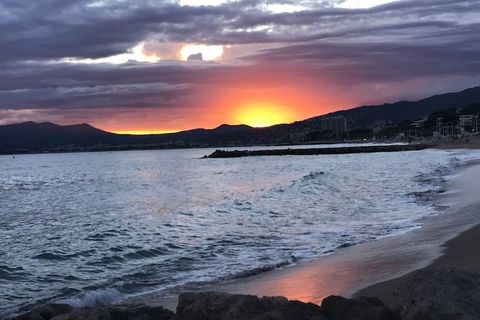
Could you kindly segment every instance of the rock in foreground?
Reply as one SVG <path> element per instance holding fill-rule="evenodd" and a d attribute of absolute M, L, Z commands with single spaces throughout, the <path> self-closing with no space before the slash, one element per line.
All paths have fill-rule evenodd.
<path fill-rule="evenodd" d="M 404 278 L 401 285 L 392 292 L 389 297 L 385 297 L 385 303 L 401 315 L 403 320 L 421 320 L 419 319 L 452 320 L 458 319 L 465 320 L 476 320 L 480 319 L 480 275 L 455 269 L 448 269 L 427 268 L 414 272 Z"/>
<path fill-rule="evenodd" d="M 205 293 L 185 293 L 180 295 L 175 320 L 300 320 L 394 320 L 398 319 L 392 311 L 384 306 L 380 299 L 370 298 L 348 299 L 341 297 L 332 296 L 325 299 L 321 307 L 311 303 L 305 303 L 297 301 L 290 301 L 283 297 L 267 297 L 259 298 L 255 296 L 241 295 L 234 295 L 209 292 Z"/>
<path fill-rule="evenodd" d="M 35 309 L 30 312 L 15 318 L 11 320 L 169 320 L 173 319 L 174 313 L 161 307 L 137 306 L 124 307 L 106 306 L 75 308 L 75 309 L 67 305 L 57 304 L 53 304 Z"/>
<path fill-rule="evenodd" d="M 233 295 L 220 293 L 209 292 L 205 293 L 185 293 L 180 295 L 175 320 L 242 320 L 246 319 L 253 320 L 293 320 L 297 319 L 314 320 L 327 320 L 323 315 L 320 307 L 314 304 L 295 301 L 290 301 L 283 297 L 267 297 L 259 298 L 255 296 L 245 295 Z"/>
<path fill-rule="evenodd" d="M 352 319 L 392 320 L 400 318 L 395 313 L 384 305 L 380 299 L 376 298 L 361 297 L 357 299 L 349 299 L 338 296 L 330 296 L 322 301 L 321 308 L 324 315 L 329 319 L 335 320 Z"/>
<path fill-rule="evenodd" d="M 15 320 L 458 320 L 480 320 L 480 275 L 452 269 L 440 269 L 426 268 L 406 276 L 401 285 L 391 292 L 390 296 L 386 297 L 386 306 L 377 298 L 360 297 L 352 300 L 334 295 L 324 299 L 321 306 L 297 301 L 290 301 L 283 297 L 267 297 L 259 298 L 255 296 L 209 292 L 197 293 L 184 293 L 180 295 L 176 314 L 161 307 L 139 306 L 101 306 L 90 308 L 73 308 L 69 306 L 57 304 L 46 305 L 14 319 Z"/>
<path fill-rule="evenodd" d="M 73 309 L 73 307 L 63 304 L 47 304 L 47 305 L 35 309 L 14 319 L 17 320 L 48 320 L 60 315 L 70 313 Z"/>
<path fill-rule="evenodd" d="M 333 296 L 325 299 L 323 307 L 310 303 L 305 303 L 298 301 L 290 301 L 283 297 L 259 297 L 248 295 L 234 295 L 223 293 L 205 292 L 203 293 L 184 293 L 180 295 L 176 314 L 161 307 L 135 306 L 106 306 L 75 308 L 60 304 L 50 305 L 36 309 L 26 314 L 16 318 L 13 320 L 351 320 L 398 320 L 394 313 L 384 306 L 380 300 L 368 298 L 350 299 Z"/>

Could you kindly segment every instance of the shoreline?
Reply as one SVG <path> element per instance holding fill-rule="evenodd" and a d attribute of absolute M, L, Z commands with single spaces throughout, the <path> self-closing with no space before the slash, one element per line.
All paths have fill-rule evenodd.
<path fill-rule="evenodd" d="M 243 278 L 181 288 L 167 295 L 163 292 L 156 292 L 128 299 L 124 303 L 140 302 L 149 305 L 163 306 L 171 310 L 175 310 L 178 294 L 187 290 L 196 292 L 211 291 L 223 292 L 231 294 L 251 294 L 259 296 L 283 296 L 291 300 L 297 300 L 319 304 L 326 297 L 333 294 L 349 297 L 358 296 L 358 292 L 373 296 L 377 293 L 372 290 L 367 292 L 366 288 L 387 288 L 387 283 L 392 279 L 399 279 L 412 272 L 430 266 L 433 262 L 442 257 L 444 245 L 480 224 L 480 201 L 475 201 L 476 197 L 475 190 L 457 192 L 480 180 L 480 165 L 473 163 L 461 169 L 461 177 L 446 182 L 448 191 L 440 197 L 436 205 L 452 205 L 448 210 L 435 215 L 426 217 L 419 220 L 422 226 L 416 230 L 340 249 L 326 256 Z M 480 241 L 480 226 L 476 229 Z"/>
<path fill-rule="evenodd" d="M 385 145 L 404 144 L 408 145 L 423 144 L 430 144 L 430 148 L 439 149 L 480 149 L 480 136 L 474 136 L 468 141 L 459 139 L 446 141 L 444 140 L 432 140 L 434 139 L 421 140 L 410 143 L 404 140 L 393 139 L 363 140 L 322 141 L 289 143 L 283 144 L 256 144 L 234 145 L 196 145 L 182 146 L 148 145 L 127 145 L 119 146 L 113 145 L 84 147 L 82 148 L 63 148 L 61 147 L 53 149 L 22 149 L 0 150 L 0 156 L 15 156 L 45 154 L 59 154 L 82 153 L 109 152 L 138 151 L 152 151 L 202 149 L 234 149 L 278 147 L 309 146 L 322 145 L 351 145 L 374 144 Z"/>
<path fill-rule="evenodd" d="M 439 199 L 437 205 L 452 205 L 447 211 L 434 216 L 421 219 L 422 227 L 406 233 L 369 242 L 338 250 L 331 255 L 313 261 L 272 272 L 272 274 L 278 272 L 278 280 L 283 284 L 277 288 L 290 299 L 296 299 L 306 302 L 319 303 L 326 295 L 335 294 L 351 297 L 365 296 L 384 297 L 416 271 L 426 268 L 455 268 L 480 274 L 480 256 L 475 246 L 476 241 L 480 241 L 480 200 L 476 200 L 475 188 L 480 180 L 480 164 L 473 163 L 460 170 L 461 178 L 447 182 L 447 194 Z M 253 281 L 268 285 L 276 281 L 273 275 L 260 275 Z M 241 284 L 239 290 L 227 286 L 228 293 L 247 293 L 250 289 L 248 284 Z M 286 290 L 288 286 L 314 289 L 310 294 L 303 294 Z M 259 294 L 272 290 L 256 290 Z M 329 289 L 317 289 L 321 287 Z"/>
<path fill-rule="evenodd" d="M 476 243 L 480 242 L 480 223 L 475 226 L 453 238 L 447 241 L 442 247 L 443 251 L 441 255 L 430 264 L 426 268 L 452 268 L 473 273 L 480 273 L 480 257 Z M 377 297 L 386 303 L 392 303 L 392 292 L 416 272 L 425 268 L 421 268 L 412 271 L 405 275 L 396 278 L 371 285 L 356 292 L 353 297 L 367 296 L 368 297 Z"/>
<path fill-rule="evenodd" d="M 59 154 L 82 153 L 109 152 L 140 151 L 164 151 L 173 150 L 210 149 L 215 150 L 220 148 L 233 149 L 238 148 L 242 149 L 249 148 L 264 148 L 271 147 L 275 148 L 280 147 L 305 146 L 347 144 L 376 144 L 374 143 L 390 145 L 388 144 L 406 143 L 405 141 L 389 140 L 370 140 L 366 141 L 362 140 L 336 141 L 329 141 L 303 142 L 281 144 L 283 143 L 261 144 L 223 145 L 224 144 L 178 146 L 160 145 L 143 145 L 133 146 L 127 145 L 119 146 L 113 145 L 70 148 L 40 149 L 36 150 L 24 149 L 4 150 L 0 148 L 0 156 L 13 156 L 45 154 Z"/>

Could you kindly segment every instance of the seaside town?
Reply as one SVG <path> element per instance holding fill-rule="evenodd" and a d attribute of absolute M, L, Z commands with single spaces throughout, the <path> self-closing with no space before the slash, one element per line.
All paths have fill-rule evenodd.
<path fill-rule="evenodd" d="M 396 125 L 385 121 L 373 123 L 373 128 L 365 128 L 349 129 L 348 120 L 343 116 L 326 116 L 321 118 L 315 132 L 302 133 L 305 137 L 305 141 L 320 141 L 323 139 L 337 139 L 345 141 L 368 140 L 415 141 L 425 141 L 440 142 L 461 140 L 467 143 L 470 138 L 478 135 L 478 124 L 480 105 L 471 105 L 471 106 L 447 109 L 435 112 L 424 118 L 412 121 L 405 120 Z"/>

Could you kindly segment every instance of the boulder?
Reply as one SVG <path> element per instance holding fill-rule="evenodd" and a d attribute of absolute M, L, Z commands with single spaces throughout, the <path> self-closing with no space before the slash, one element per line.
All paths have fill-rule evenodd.
<path fill-rule="evenodd" d="M 480 275 L 467 272 L 455 269 L 440 269 L 429 267 L 412 273 L 402 279 L 402 284 L 391 293 L 386 299 L 387 304 L 393 309 L 399 312 L 403 320 L 436 319 L 441 320 L 446 319 L 453 320 L 457 319 L 468 320 L 476 320 L 480 319 Z"/>
<path fill-rule="evenodd" d="M 41 307 L 36 308 L 29 312 L 16 317 L 11 320 L 49 320 L 59 315 L 67 313 L 72 311 L 74 307 L 64 304 L 48 304 Z"/>
<path fill-rule="evenodd" d="M 400 285 L 382 298 L 386 305 L 379 299 L 364 297 L 349 299 L 338 296 L 331 296 L 323 300 L 321 307 L 315 304 L 296 301 L 290 301 L 283 297 L 258 297 L 250 295 L 236 295 L 216 292 L 184 293 L 180 295 L 176 314 L 161 307 L 153 307 L 141 305 L 133 306 L 104 306 L 75 308 L 60 304 L 49 304 L 17 317 L 12 320 L 401 320 L 480 320 L 480 275 L 454 269 L 438 269 L 429 267 L 412 273 L 401 278 Z"/>
<path fill-rule="evenodd" d="M 112 306 L 100 306 L 98 307 L 93 307 L 77 308 L 68 313 L 52 318 L 52 320 L 168 320 L 173 319 L 174 313 L 161 307 L 137 306 L 118 307 Z"/>
<path fill-rule="evenodd" d="M 304 303 L 297 301 L 290 301 L 283 297 L 266 297 L 260 298 L 250 295 L 234 295 L 222 293 L 208 292 L 203 293 L 184 293 L 180 295 L 175 320 L 327 320 L 322 314 L 320 306 L 310 303 Z"/>
<path fill-rule="evenodd" d="M 396 320 L 400 318 L 392 311 L 388 308 L 377 298 L 370 298 L 362 297 L 355 299 L 349 299 L 339 296 L 329 296 L 322 301 L 321 308 L 322 312 L 328 319 L 335 320 Z"/>

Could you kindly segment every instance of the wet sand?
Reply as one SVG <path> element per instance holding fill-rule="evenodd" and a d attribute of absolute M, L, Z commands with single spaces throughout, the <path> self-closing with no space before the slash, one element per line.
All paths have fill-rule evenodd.
<path fill-rule="evenodd" d="M 444 246 L 445 250 L 441 256 L 432 262 L 431 266 L 441 268 L 454 268 L 475 273 L 480 273 L 480 253 L 479 249 L 480 239 L 480 226 L 476 226 L 447 242 Z M 390 280 L 378 283 L 363 289 L 354 294 L 357 296 L 364 296 L 379 297 L 384 301 L 388 301 L 393 298 L 391 295 L 392 291 L 400 285 L 410 274 Z M 480 207 L 477 208 L 480 212 Z"/>

